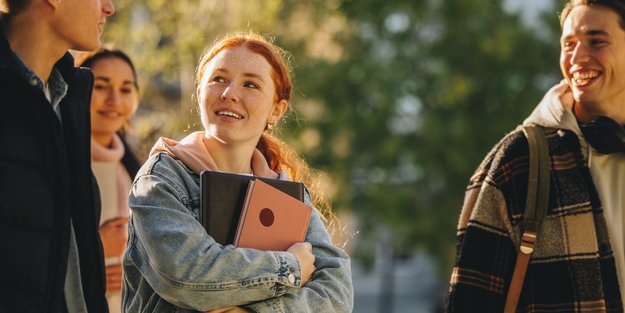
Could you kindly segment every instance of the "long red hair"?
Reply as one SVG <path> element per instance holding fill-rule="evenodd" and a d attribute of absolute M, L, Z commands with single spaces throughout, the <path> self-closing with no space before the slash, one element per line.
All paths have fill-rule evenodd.
<path fill-rule="evenodd" d="M 292 85 L 288 66 L 285 60 L 287 53 L 282 49 L 273 44 L 262 36 L 251 33 L 229 35 L 218 41 L 203 53 L 196 71 L 195 88 L 199 88 L 205 72 L 206 65 L 222 50 L 243 47 L 264 57 L 272 68 L 271 76 L 275 86 L 274 103 L 283 100 L 290 102 L 292 89 Z M 283 171 L 287 172 L 293 180 L 303 182 L 310 192 L 312 203 L 318 208 L 329 223 L 329 227 L 334 225 L 335 219 L 329 203 L 325 198 L 319 187 L 318 174 L 310 168 L 303 158 L 287 144 L 267 131 L 262 134 L 257 146 L 267 160 L 271 169 L 278 172 Z"/>

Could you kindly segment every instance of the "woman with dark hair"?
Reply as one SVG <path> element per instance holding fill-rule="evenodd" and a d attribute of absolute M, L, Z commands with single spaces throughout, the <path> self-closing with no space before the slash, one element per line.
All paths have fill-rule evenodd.
<path fill-rule="evenodd" d="M 189 312 L 213 310 L 223 312 L 352 312 L 353 300 L 349 256 L 333 244 L 321 217 L 330 213 L 329 206 L 322 206 L 305 162 L 284 143 L 271 134 L 288 107 L 291 95 L 291 81 L 281 50 L 256 34 L 229 36 L 209 48 L 201 58 L 196 77 L 196 93 L 204 131 L 192 133 L 179 142 L 162 137 L 155 145 L 148 160 L 136 177 L 129 200 L 132 213 L 129 225 L 129 242 L 124 261 L 125 278 L 123 283 L 124 309 L 130 312 Z M 200 200 L 199 173 L 208 170 L 300 181 L 308 186 L 313 198 L 307 193 L 305 197 L 306 204 L 326 209 L 313 211 L 306 236 L 306 242 L 296 243 L 285 251 L 263 251 L 218 244 L 204 229 L 198 219 Z"/>
<path fill-rule="evenodd" d="M 106 269 L 106 286 L 109 308 L 112 313 L 121 311 L 121 288 L 122 270 L 121 261 L 127 240 L 127 223 L 129 214 L 128 197 L 132 180 L 140 167 L 139 160 L 127 143 L 127 135 L 130 130 L 130 119 L 138 107 L 139 97 L 136 71 L 129 57 L 120 50 L 101 49 L 95 52 L 78 56 L 75 63 L 79 66 L 90 68 L 94 75 L 94 82 L 91 103 L 91 149 L 92 167 L 100 188 L 102 203 L 100 223 L 100 233 L 104 249 Z"/>

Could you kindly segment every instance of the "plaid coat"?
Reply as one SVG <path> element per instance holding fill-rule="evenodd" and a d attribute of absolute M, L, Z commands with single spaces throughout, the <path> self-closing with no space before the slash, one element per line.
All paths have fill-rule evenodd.
<path fill-rule="evenodd" d="M 582 154 L 578 137 L 572 131 L 549 128 L 546 132 L 551 163 L 549 207 L 527 272 L 516 312 L 623 312 L 616 270 L 602 208 L 588 168 Z M 521 129 L 516 129 L 494 147 L 476 171 L 468 186 L 458 226 L 456 263 L 451 278 L 446 304 L 446 312 L 502 312 L 513 271 L 522 232 L 521 228 L 528 185 L 529 150 L 527 141 Z"/>

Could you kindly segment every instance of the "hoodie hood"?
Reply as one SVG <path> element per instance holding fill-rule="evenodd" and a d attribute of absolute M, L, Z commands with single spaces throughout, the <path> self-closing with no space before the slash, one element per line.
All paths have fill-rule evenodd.
<path fill-rule="evenodd" d="M 165 137 L 160 137 L 149 153 L 150 157 L 156 154 L 165 153 L 172 157 L 181 161 L 195 173 L 199 175 L 204 171 L 220 171 L 205 144 L 206 139 L 203 131 L 198 131 L 190 134 L 179 142 Z M 271 170 L 263 154 L 256 148 L 252 155 L 250 162 L 252 170 L 255 176 L 288 180 L 289 178 L 286 172 L 277 173 Z"/>
<path fill-rule="evenodd" d="M 218 168 L 203 142 L 203 132 L 198 131 L 190 134 L 179 142 L 165 137 L 160 137 L 149 153 L 150 157 L 156 154 L 164 152 L 170 156 L 181 161 L 195 173 L 199 174 L 203 171 L 207 170 L 212 171 L 218 171 Z"/>
<path fill-rule="evenodd" d="M 549 128 L 563 129 L 572 131 L 581 138 L 581 131 L 578 125 L 575 117 L 572 111 L 574 101 L 572 93 L 566 82 L 567 81 L 563 81 L 553 87 L 546 93 L 544 97 L 535 109 L 523 123 L 525 125 L 538 125 Z"/>

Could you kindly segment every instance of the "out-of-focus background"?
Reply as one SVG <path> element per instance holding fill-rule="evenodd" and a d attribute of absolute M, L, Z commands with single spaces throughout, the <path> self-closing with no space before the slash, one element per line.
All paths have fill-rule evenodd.
<path fill-rule="evenodd" d="M 201 129 L 195 101 L 193 75 L 201 52 L 216 39 L 236 31 L 252 31 L 274 37 L 277 44 L 289 51 L 295 87 L 291 113 L 277 134 L 297 149 L 312 166 L 322 171 L 323 186 L 343 224 L 338 241 L 352 255 L 355 293 L 355 313 L 440 312 L 455 253 L 455 229 L 467 182 L 480 161 L 494 144 L 528 115 L 547 89 L 560 80 L 558 16 L 563 0 L 145 0 L 115 0 L 117 12 L 106 25 L 104 41 L 128 52 L 136 64 L 139 75 L 142 99 L 134 124 L 142 151 L 146 153 L 159 135 L 179 139 L 189 132 Z"/>

